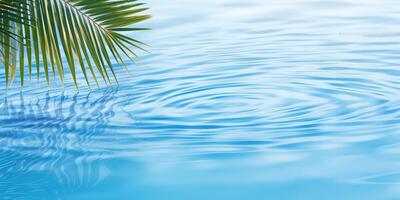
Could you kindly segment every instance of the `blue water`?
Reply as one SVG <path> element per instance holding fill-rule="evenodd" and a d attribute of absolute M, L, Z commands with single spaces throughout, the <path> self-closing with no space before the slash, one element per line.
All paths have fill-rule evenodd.
<path fill-rule="evenodd" d="M 334 0 L 325 1 L 305 0 L 201 0 L 174 0 L 168 1 L 148 0 L 154 18 L 141 26 L 153 27 L 152 31 L 135 33 L 135 37 L 149 44 L 149 53 L 142 52 L 137 64 L 129 64 L 130 76 L 119 68 L 120 85 L 89 89 L 82 78 L 79 92 L 69 83 L 62 89 L 58 84 L 49 88 L 34 81 L 21 92 L 17 86 L 12 90 L 1 89 L 0 114 L 0 199 L 125 200 L 222 200 L 260 199 L 265 200 L 358 200 L 400 199 L 400 7 L 397 0 Z M 4 85 L 3 73 L 0 84 Z"/>

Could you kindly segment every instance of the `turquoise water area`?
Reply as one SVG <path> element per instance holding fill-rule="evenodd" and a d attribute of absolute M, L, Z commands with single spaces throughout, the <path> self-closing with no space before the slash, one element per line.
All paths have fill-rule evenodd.
<path fill-rule="evenodd" d="M 142 52 L 137 64 L 129 64 L 130 76 L 117 66 L 120 85 L 89 89 L 82 84 L 78 93 L 70 83 L 61 89 L 60 84 L 47 88 L 45 84 L 37 85 L 35 80 L 20 93 L 18 86 L 12 90 L 1 89 L 0 112 L 0 199 L 43 200 L 112 200 L 219 200 L 223 199 L 236 200 L 250 199 L 271 200 L 365 200 L 400 199 L 400 6 L 397 0 L 332 0 L 326 1 L 304 0 L 202 0 L 173 0 L 169 1 L 149 0 L 148 5 L 155 18 L 141 25 L 154 28 L 150 31 L 135 33 L 135 37 L 149 44 L 149 53 Z M 4 76 L 1 72 L 0 84 L 4 85 Z"/>

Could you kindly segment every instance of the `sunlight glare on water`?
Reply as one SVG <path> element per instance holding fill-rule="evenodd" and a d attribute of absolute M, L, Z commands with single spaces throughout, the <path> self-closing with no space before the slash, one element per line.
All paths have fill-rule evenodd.
<path fill-rule="evenodd" d="M 0 94 L 6 97 L 0 101 L 0 199 L 61 199 L 65 200 L 102 199 L 180 200 L 261 199 L 287 200 L 300 199 L 348 200 L 361 199 L 400 199 L 400 34 L 400 4 L 394 0 L 285 0 L 281 1 L 263 0 L 202 0 L 172 0 L 167 2 L 148 0 L 154 18 L 143 25 L 154 29 L 134 36 L 148 44 L 150 53 L 142 53 L 137 63 L 129 65 L 130 75 L 118 70 L 120 85 L 91 90 L 81 84 L 79 93 L 70 83 L 63 89 L 56 86 L 48 88 L 34 84 L 23 89 L 0 90 Z M 1 85 L 4 85 L 4 74 L 0 74 Z"/>

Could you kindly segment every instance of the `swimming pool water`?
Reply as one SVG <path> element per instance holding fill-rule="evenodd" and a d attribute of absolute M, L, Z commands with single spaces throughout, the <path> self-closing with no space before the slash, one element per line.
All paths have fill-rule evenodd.
<path fill-rule="evenodd" d="M 32 81 L 32 85 L 23 89 L 1 90 L 0 113 L 0 199 L 125 200 L 137 199 L 144 200 L 209 200 L 232 199 L 291 200 L 300 199 L 349 200 L 364 199 L 400 199 L 400 4 L 394 0 L 283 0 L 279 1 L 265 0 L 174 0 L 168 1 L 148 0 L 154 18 L 142 25 L 154 30 L 137 33 L 136 37 L 150 45 L 148 53 L 142 53 L 137 63 L 129 65 L 130 75 L 119 69 L 120 85 L 89 89 L 82 84 L 79 92 L 70 84 L 48 88 Z M 0 74 L 0 82 L 4 86 L 4 75 Z"/>

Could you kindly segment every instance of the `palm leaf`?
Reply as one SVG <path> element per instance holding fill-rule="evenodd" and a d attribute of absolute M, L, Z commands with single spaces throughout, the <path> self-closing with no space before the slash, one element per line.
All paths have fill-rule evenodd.
<path fill-rule="evenodd" d="M 57 77 L 64 83 L 65 72 L 69 71 L 76 86 L 78 85 L 77 72 L 81 71 L 88 86 L 93 79 L 97 85 L 99 76 L 107 84 L 112 84 L 113 81 L 118 82 L 113 66 L 115 62 L 120 64 L 125 68 L 124 56 L 131 59 L 137 56 L 132 48 L 145 50 L 141 47 L 143 43 L 123 34 L 132 31 L 148 30 L 144 28 L 131 27 L 135 24 L 150 18 L 150 16 L 142 13 L 148 9 L 142 6 L 145 5 L 134 0 L 0 0 L 0 45 L 1 61 L 4 67 L 7 86 L 11 85 L 16 76 L 16 71 L 19 70 L 20 82 L 23 87 L 25 78 L 25 69 L 27 65 L 29 79 L 31 79 L 35 67 L 38 81 L 40 73 L 44 73 L 46 81 L 49 85 L 52 76 Z"/>

